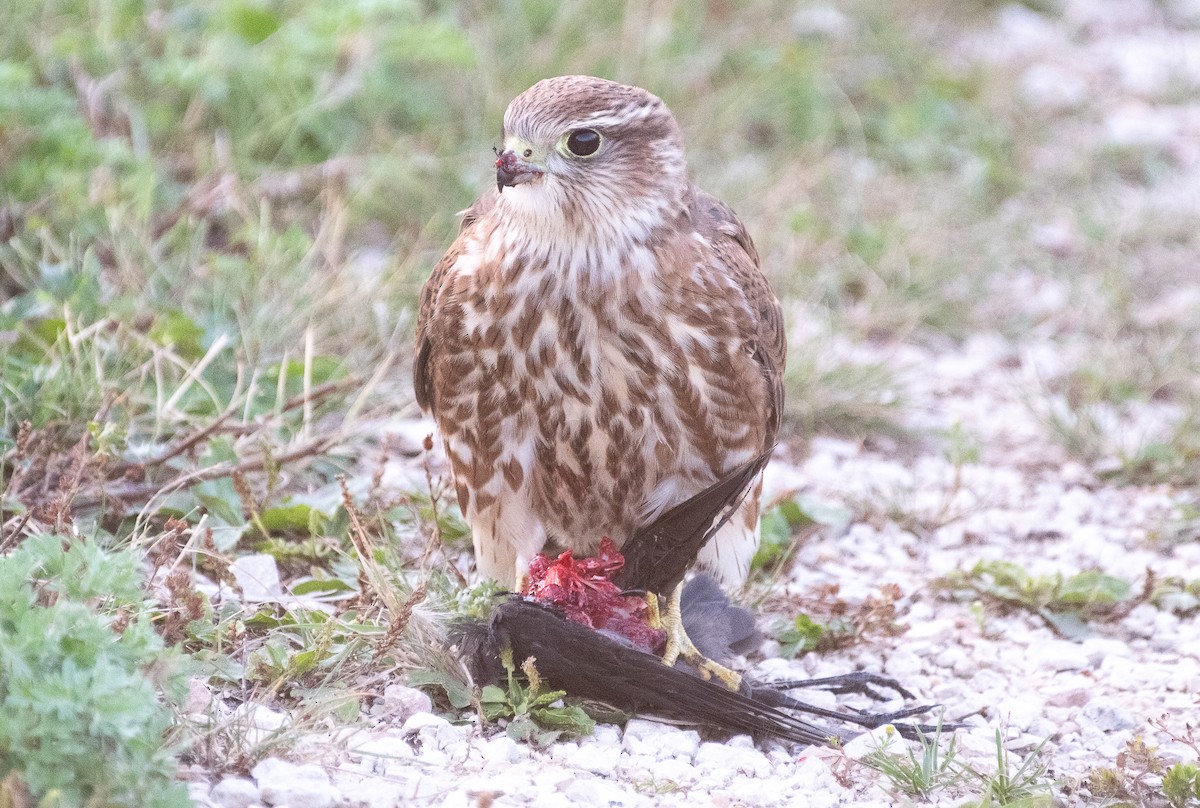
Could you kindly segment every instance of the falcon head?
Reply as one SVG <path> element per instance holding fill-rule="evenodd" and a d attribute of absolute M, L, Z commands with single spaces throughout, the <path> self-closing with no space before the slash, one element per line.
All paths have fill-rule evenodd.
<path fill-rule="evenodd" d="M 643 235 L 684 208 L 689 186 L 680 132 L 673 115 L 661 99 L 642 89 L 588 76 L 565 76 L 542 80 L 513 100 L 504 115 L 503 146 L 497 150 L 496 171 L 501 205 L 514 215 L 535 219 L 541 227 L 564 225 L 571 232 L 597 232 L 598 227 Z"/>

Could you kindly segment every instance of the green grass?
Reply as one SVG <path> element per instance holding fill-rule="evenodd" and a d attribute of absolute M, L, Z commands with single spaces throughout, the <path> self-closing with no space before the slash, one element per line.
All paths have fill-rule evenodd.
<path fill-rule="evenodd" d="M 973 767 L 967 769 L 967 774 L 977 781 L 983 793 L 976 808 L 989 808 L 993 806 L 1020 806 L 1024 808 L 1048 808 L 1056 803 L 1052 792 L 1053 782 L 1047 775 L 1048 765 L 1043 756 L 1044 741 L 1018 761 L 1013 761 L 1010 752 L 1003 744 L 1001 732 L 998 728 L 995 733 L 996 767 L 994 771 L 982 771 Z"/>
<path fill-rule="evenodd" d="M 948 740 L 944 740 L 940 721 L 932 736 L 919 731 L 915 746 L 905 746 L 904 755 L 889 751 L 890 744 L 885 743 L 863 758 L 863 763 L 883 774 L 895 791 L 926 801 L 935 791 L 952 788 L 962 783 L 967 776 L 964 765 L 958 758 L 957 740 L 952 733 Z"/>
<path fill-rule="evenodd" d="M 957 739 L 952 732 L 948 739 L 944 736 L 940 722 L 932 734 L 918 732 L 916 743 L 907 745 L 902 754 L 889 750 L 895 737 L 887 735 L 883 744 L 862 759 L 863 764 L 883 774 L 893 792 L 927 802 L 940 791 L 971 793 L 971 800 L 960 804 L 981 808 L 993 806 L 1021 806 L 1025 808 L 1047 808 L 1055 804 L 1052 780 L 1048 777 L 1043 752 L 1045 741 L 1018 761 L 1013 761 L 998 729 L 995 735 L 996 764 L 994 769 L 975 765 L 960 757 Z"/>

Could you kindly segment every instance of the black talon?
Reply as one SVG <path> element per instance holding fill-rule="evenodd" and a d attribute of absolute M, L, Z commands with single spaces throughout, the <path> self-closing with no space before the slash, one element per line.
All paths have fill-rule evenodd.
<path fill-rule="evenodd" d="M 790 697 L 774 687 L 775 683 L 764 686 L 752 686 L 750 693 L 753 699 L 780 709 L 786 709 L 845 722 L 869 729 L 873 729 L 900 720 L 928 712 L 938 705 L 922 705 L 886 713 L 870 713 L 859 709 L 835 710 L 819 707 Z M 899 731 L 902 725 L 896 725 Z"/>
<path fill-rule="evenodd" d="M 858 671 L 836 676 L 802 680 L 788 680 L 765 683 L 766 687 L 781 690 L 820 688 L 836 694 L 857 693 L 878 701 L 885 701 L 889 699 L 870 687 L 872 685 L 892 690 L 905 699 L 915 699 L 915 695 L 904 687 L 896 679 L 867 671 Z"/>
<path fill-rule="evenodd" d="M 920 724 L 893 724 L 902 739 L 918 741 L 924 736 L 935 735 L 939 732 L 950 731 L 966 728 L 967 724 L 959 722 L 951 722 L 938 725 Z"/>
<path fill-rule="evenodd" d="M 853 708 L 848 708 L 863 721 L 869 721 L 872 728 L 928 712 L 941 705 L 921 705 L 915 707 L 907 708 L 887 713 L 871 713 Z"/>

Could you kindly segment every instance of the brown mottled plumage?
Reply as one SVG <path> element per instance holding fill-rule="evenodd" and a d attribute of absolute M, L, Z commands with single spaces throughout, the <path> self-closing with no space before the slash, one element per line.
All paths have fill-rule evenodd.
<path fill-rule="evenodd" d="M 570 76 L 544 80 L 513 100 L 504 117 L 504 147 L 497 161 L 498 189 L 485 194 L 464 215 L 459 236 L 434 270 L 421 295 L 414 377 L 417 399 L 438 421 L 454 473 L 460 504 L 472 528 L 479 571 L 511 586 L 547 541 L 586 554 L 606 535 L 620 544 L 640 528 L 772 446 L 781 413 L 785 341 L 780 307 L 759 267 L 757 253 L 742 223 L 727 206 L 690 184 L 679 129 L 665 103 L 644 90 L 590 77 Z M 729 583 L 743 581 L 756 543 L 761 478 L 744 504 L 701 553 L 699 561 Z"/>

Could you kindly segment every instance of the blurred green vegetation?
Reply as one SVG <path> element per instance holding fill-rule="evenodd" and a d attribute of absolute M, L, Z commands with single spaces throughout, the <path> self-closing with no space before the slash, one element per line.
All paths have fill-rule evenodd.
<path fill-rule="evenodd" d="M 155 441 L 233 406 L 254 411 L 273 368 L 307 351 L 337 366 L 330 374 L 365 373 L 406 352 L 414 294 L 455 227 L 454 217 L 486 183 L 489 150 L 506 100 L 545 74 L 587 72 L 636 82 L 660 92 L 681 117 L 698 181 L 733 202 L 752 225 L 780 291 L 866 333 L 906 334 L 923 325 L 962 334 L 970 319 L 959 303 L 980 275 L 960 271 L 961 252 L 932 242 L 913 252 L 904 219 L 913 203 L 875 211 L 861 169 L 869 163 L 884 184 L 917 176 L 925 192 L 953 183 L 959 216 L 977 215 L 1021 186 L 1011 133 L 986 110 L 984 76 L 951 74 L 933 49 L 882 9 L 866 4 L 844 22 L 853 36 L 794 30 L 789 3 L 671 4 L 649 8 L 530 1 L 493 4 L 326 2 L 22 2 L 8 0 L 0 46 L 0 288 L 0 359 L 4 366 L 2 442 L 12 445 L 17 422 L 59 429 L 65 446 L 99 413 L 133 441 Z M 797 425 L 860 432 L 881 423 L 878 412 L 830 411 L 823 404 L 794 408 Z M 860 390 L 864 373 L 837 363 L 807 371 L 798 392 L 845 378 L 846 403 Z M 397 372 L 382 381 L 399 398 L 408 393 Z M 201 361 L 205 385 L 187 382 Z"/>

